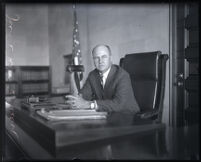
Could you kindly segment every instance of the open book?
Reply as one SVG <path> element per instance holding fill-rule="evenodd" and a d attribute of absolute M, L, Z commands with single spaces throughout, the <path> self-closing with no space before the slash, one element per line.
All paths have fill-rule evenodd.
<path fill-rule="evenodd" d="M 37 110 L 36 113 L 40 116 L 46 119 L 47 120 L 53 121 L 64 120 L 74 120 L 91 119 L 106 119 L 107 116 L 107 112 L 98 112 L 94 110 L 88 109 L 81 109 L 83 110 L 77 109 L 59 110 L 49 110 L 51 111 L 44 109 L 40 109 L 42 110 Z"/>

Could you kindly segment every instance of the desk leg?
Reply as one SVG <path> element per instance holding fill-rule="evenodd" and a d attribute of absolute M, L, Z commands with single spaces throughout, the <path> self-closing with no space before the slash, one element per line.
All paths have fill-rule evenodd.
<path fill-rule="evenodd" d="M 166 142 L 166 138 L 165 134 L 166 135 L 165 131 L 157 131 L 155 135 L 155 144 L 156 156 L 159 157 L 163 156 L 163 155 L 167 154 Z"/>
<path fill-rule="evenodd" d="M 112 149 L 110 144 L 108 145 L 103 147 L 103 155 L 105 160 L 109 160 L 113 159 L 112 153 Z"/>

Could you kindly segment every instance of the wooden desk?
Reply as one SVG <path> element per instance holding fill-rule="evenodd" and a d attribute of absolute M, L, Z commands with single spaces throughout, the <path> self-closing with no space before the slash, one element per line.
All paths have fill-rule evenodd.
<path fill-rule="evenodd" d="M 165 130 L 165 124 L 156 124 L 136 125 L 133 122 L 133 115 L 129 113 L 115 113 L 109 114 L 107 119 L 95 120 L 66 121 L 52 122 L 44 120 L 35 113 L 31 112 L 21 109 L 20 104 L 20 100 L 17 99 L 13 104 L 13 107 L 7 110 L 6 123 L 6 128 L 9 135 L 15 142 L 19 144 L 22 149 L 27 155 L 29 157 L 35 159 L 71 159 L 75 158 L 82 159 L 90 159 L 90 157 L 93 159 L 106 159 L 102 155 L 100 150 L 103 150 L 109 146 L 114 146 L 118 147 L 118 142 L 129 140 L 141 136 L 145 136 L 153 134 L 160 132 Z M 61 102 L 62 98 L 52 98 L 52 101 L 56 102 Z M 11 120 L 10 117 L 11 113 L 14 113 L 14 120 Z M 14 125 L 14 128 L 11 126 Z"/>

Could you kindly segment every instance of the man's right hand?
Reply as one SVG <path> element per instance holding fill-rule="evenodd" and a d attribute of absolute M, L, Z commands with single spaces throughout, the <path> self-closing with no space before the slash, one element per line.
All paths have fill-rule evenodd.
<path fill-rule="evenodd" d="M 68 98 L 67 99 L 66 103 L 70 105 L 72 108 L 79 109 L 90 109 L 90 107 L 91 101 L 88 101 L 82 98 L 81 95 L 76 96 L 70 95 L 68 95 L 64 97 Z"/>

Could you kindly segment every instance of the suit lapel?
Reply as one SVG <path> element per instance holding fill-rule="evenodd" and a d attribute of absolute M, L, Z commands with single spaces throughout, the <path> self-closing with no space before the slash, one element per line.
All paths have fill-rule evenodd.
<path fill-rule="evenodd" d="M 101 84 L 100 77 L 98 70 L 95 70 L 95 79 L 96 87 L 95 88 L 98 95 L 99 97 L 100 95 L 102 99 L 103 93 L 103 89 Z"/>

